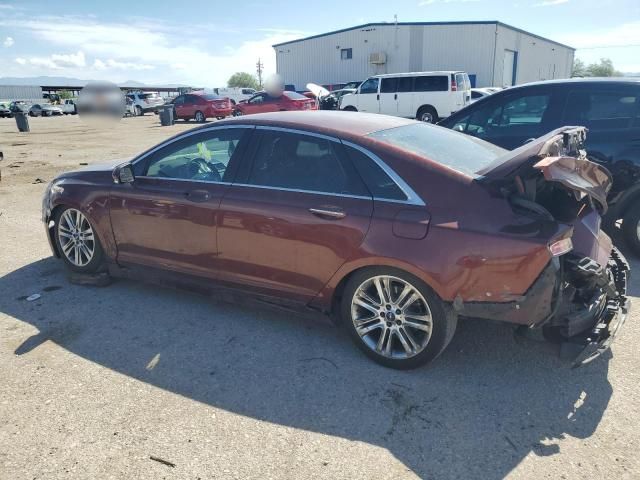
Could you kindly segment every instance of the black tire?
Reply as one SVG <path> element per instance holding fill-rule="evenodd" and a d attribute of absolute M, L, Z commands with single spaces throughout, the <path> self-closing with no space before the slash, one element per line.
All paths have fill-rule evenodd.
<path fill-rule="evenodd" d="M 241 116 L 243 115 L 241 110 L 237 109 L 236 109 L 232 111 L 232 116 L 237 117 Z"/>
<path fill-rule="evenodd" d="M 198 123 L 203 123 L 206 121 L 206 117 L 202 111 L 196 111 L 194 115 L 194 120 Z"/>
<path fill-rule="evenodd" d="M 217 120 L 222 120 L 226 117 L 220 116 L 216 117 Z"/>
<path fill-rule="evenodd" d="M 54 219 L 53 235 L 56 247 L 67 268 L 74 272 L 88 274 L 98 272 L 103 267 L 104 261 L 104 251 L 102 247 L 95 228 L 93 224 L 89 220 L 87 216 L 83 214 L 86 220 L 89 224 L 93 232 L 94 240 L 93 244 L 94 250 L 92 258 L 86 265 L 78 266 L 71 262 L 63 252 L 63 247 L 61 242 L 59 224 L 64 213 L 69 210 L 78 210 L 71 207 L 64 207 L 57 210 Z"/>
<path fill-rule="evenodd" d="M 389 267 L 371 267 L 359 271 L 352 275 L 349 279 L 344 289 L 340 305 L 341 318 L 355 344 L 369 357 L 383 366 L 403 370 L 416 368 L 424 365 L 432 361 L 442 353 L 454 335 L 457 323 L 457 316 L 453 310 L 444 303 L 428 285 L 413 275 L 401 270 Z M 352 319 L 351 309 L 354 295 L 361 285 L 376 276 L 388 276 L 397 278 L 408 284 L 420 293 L 426 302 L 431 315 L 432 324 L 430 337 L 421 351 L 413 356 L 406 358 L 391 358 L 378 353 L 366 343 L 358 333 Z"/>
<path fill-rule="evenodd" d="M 136 116 L 143 116 L 144 114 L 144 112 L 140 106 L 139 105 L 135 107 Z"/>
<path fill-rule="evenodd" d="M 356 112 L 357 112 L 357 109 L 355 107 L 351 106 L 348 106 L 344 108 L 343 111 Z"/>
<path fill-rule="evenodd" d="M 622 231 L 626 242 L 636 255 L 640 256 L 640 201 L 637 201 L 628 207 L 623 218 L 622 227 Z"/>
<path fill-rule="evenodd" d="M 416 115 L 416 119 L 427 123 L 437 123 L 438 119 L 438 115 L 436 109 L 429 105 L 424 105 L 419 108 Z"/>

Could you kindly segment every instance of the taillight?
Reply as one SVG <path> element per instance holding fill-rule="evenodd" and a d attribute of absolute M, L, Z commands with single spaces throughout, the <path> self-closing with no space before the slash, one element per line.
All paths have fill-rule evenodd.
<path fill-rule="evenodd" d="M 554 242 L 548 245 L 548 248 L 552 256 L 555 257 L 563 255 L 567 253 L 573 249 L 573 246 L 571 238 L 565 238 Z"/>

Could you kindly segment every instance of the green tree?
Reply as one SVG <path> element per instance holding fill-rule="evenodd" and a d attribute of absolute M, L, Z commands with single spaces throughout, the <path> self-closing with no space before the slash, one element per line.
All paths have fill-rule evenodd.
<path fill-rule="evenodd" d="M 621 75 L 620 72 L 616 71 L 611 60 L 607 58 L 601 58 L 599 62 L 590 64 L 587 68 L 587 72 L 588 76 L 597 77 L 606 77 L 617 76 Z"/>
<path fill-rule="evenodd" d="M 63 100 L 74 98 L 73 97 L 72 93 L 68 90 L 62 90 L 58 92 L 59 97 L 62 101 Z"/>
<path fill-rule="evenodd" d="M 571 77 L 582 77 L 587 76 L 587 72 L 586 67 L 583 61 L 577 58 L 574 59 L 574 60 Z"/>
<path fill-rule="evenodd" d="M 259 89 L 260 87 L 256 78 L 252 75 L 246 72 L 237 72 L 232 75 L 229 79 L 227 83 L 228 87 L 232 87 L 249 88 Z"/>

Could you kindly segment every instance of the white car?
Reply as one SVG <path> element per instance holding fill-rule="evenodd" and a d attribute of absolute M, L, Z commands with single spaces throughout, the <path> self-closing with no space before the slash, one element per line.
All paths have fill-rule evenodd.
<path fill-rule="evenodd" d="M 471 88 L 471 103 L 472 103 L 480 99 L 490 95 L 502 89 L 496 87 L 487 87 L 483 88 Z"/>
<path fill-rule="evenodd" d="M 252 88 L 228 87 L 223 88 L 205 89 L 205 93 L 211 93 L 222 97 L 226 97 L 230 99 L 233 105 L 243 100 L 247 100 L 256 94 L 258 92 Z"/>
<path fill-rule="evenodd" d="M 439 71 L 435 72 L 416 72 L 378 75 L 370 77 L 359 86 L 355 93 L 344 95 L 339 105 L 342 110 L 378 113 L 416 119 L 433 123 L 456 112 L 471 102 L 471 91 L 469 78 L 467 73 L 458 71 Z"/>
<path fill-rule="evenodd" d="M 158 92 L 131 92 L 125 95 L 132 101 L 134 110 L 137 116 L 141 116 L 148 112 L 156 112 L 160 106 L 164 105 L 164 101 Z"/>

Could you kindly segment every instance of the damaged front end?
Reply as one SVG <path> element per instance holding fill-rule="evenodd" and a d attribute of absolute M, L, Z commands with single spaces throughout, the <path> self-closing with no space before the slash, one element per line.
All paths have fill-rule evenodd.
<path fill-rule="evenodd" d="M 628 316 L 630 302 L 626 295 L 629 266 L 625 258 L 613 245 L 611 239 L 600 229 L 601 217 L 607 210 L 606 198 L 611 185 L 611 176 L 606 169 L 588 160 L 582 146 L 586 137 L 586 129 L 582 127 L 564 127 L 515 151 L 509 159 L 486 171 L 482 180 L 499 194 L 509 199 L 514 211 L 535 221 L 560 226 L 558 237 L 550 239 L 549 248 L 551 259 L 549 265 L 533 287 L 547 293 L 534 301 L 548 304 L 545 317 L 532 319 L 528 326 L 542 328 L 546 339 L 561 343 L 563 351 L 574 356 L 574 367 L 588 363 L 608 349 Z"/>

